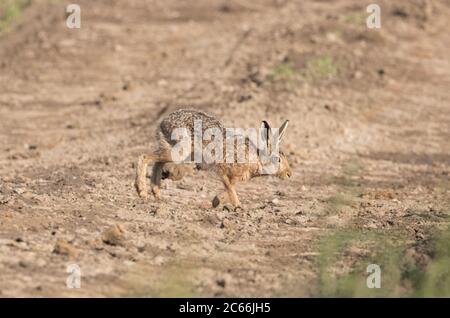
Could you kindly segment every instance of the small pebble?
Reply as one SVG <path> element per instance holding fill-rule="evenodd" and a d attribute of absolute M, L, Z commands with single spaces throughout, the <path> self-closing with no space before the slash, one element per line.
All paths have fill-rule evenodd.
<path fill-rule="evenodd" d="M 53 253 L 61 255 L 66 255 L 70 257 L 77 257 L 78 255 L 78 251 L 69 243 L 63 240 L 60 240 L 60 239 L 56 241 L 53 251 Z"/>
<path fill-rule="evenodd" d="M 106 244 L 114 246 L 119 246 L 117 245 L 123 246 L 125 242 L 125 237 L 123 229 L 118 225 L 114 225 L 103 232 L 101 237 L 103 242 Z"/>

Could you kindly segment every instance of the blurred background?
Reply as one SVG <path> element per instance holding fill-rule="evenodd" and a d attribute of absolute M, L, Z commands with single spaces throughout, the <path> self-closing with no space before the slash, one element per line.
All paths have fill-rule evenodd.
<path fill-rule="evenodd" d="M 411 297 L 450 296 L 450 186 L 450 63 L 449 2 L 445 0 L 376 1 L 381 10 L 381 28 L 367 28 L 367 6 L 375 1 L 195 0 L 77 0 L 81 13 L 81 28 L 68 28 L 66 7 L 74 1 L 44 0 L 0 0 L 0 296 L 137 296 L 358 297 Z M 164 180 L 162 201 L 141 202 L 133 189 L 136 157 L 150 149 L 159 120 L 177 108 L 197 109 L 216 115 L 231 127 L 258 127 L 262 119 L 277 127 L 286 119 L 291 120 L 282 149 L 287 154 L 294 173 L 290 180 L 260 179 L 238 186 L 244 211 L 211 208 L 210 200 L 222 189 L 220 182 L 202 171 L 179 181 Z M 376 263 L 381 269 L 381 288 L 367 288 L 367 265 Z M 67 268 L 72 263 L 81 268 L 81 288 L 67 288 Z"/>

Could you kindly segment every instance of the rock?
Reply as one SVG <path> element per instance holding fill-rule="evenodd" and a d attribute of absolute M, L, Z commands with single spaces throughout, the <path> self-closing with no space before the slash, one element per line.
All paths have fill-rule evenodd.
<path fill-rule="evenodd" d="M 122 90 L 127 91 L 131 89 L 132 89 L 133 85 L 132 84 L 130 81 L 125 82 L 122 86 Z"/>
<path fill-rule="evenodd" d="M 237 103 L 242 103 L 251 99 L 252 97 L 252 95 L 250 94 L 244 94 L 246 95 L 241 95 L 239 96 L 237 101 L 239 102 Z"/>
<path fill-rule="evenodd" d="M 153 208 L 152 208 L 149 213 L 154 216 L 155 215 L 166 215 L 170 213 L 170 211 L 167 207 L 161 206 Z"/>
<path fill-rule="evenodd" d="M 176 252 L 179 248 L 179 246 L 175 243 L 171 243 L 167 245 L 166 248 L 168 251 L 172 252 Z"/>
<path fill-rule="evenodd" d="M 42 267 L 46 265 L 48 263 L 43 259 L 38 259 L 34 262 L 37 267 Z"/>
<path fill-rule="evenodd" d="M 281 201 L 277 198 L 276 198 L 271 201 L 274 205 L 278 205 L 280 202 Z"/>
<path fill-rule="evenodd" d="M 165 215 L 170 213 L 170 211 L 167 207 L 161 206 L 156 209 L 156 214 L 161 215 Z"/>
<path fill-rule="evenodd" d="M 14 191 L 15 193 L 20 195 L 24 193 L 25 193 L 26 189 L 22 188 L 18 188 L 14 189 Z"/>
<path fill-rule="evenodd" d="M 65 255 L 71 257 L 76 257 L 78 256 L 78 252 L 71 244 L 66 241 L 60 239 L 56 241 L 53 251 L 53 253 L 61 255 Z"/>
<path fill-rule="evenodd" d="M 0 205 L 1 205 L 5 204 L 9 202 L 9 199 L 5 196 L 1 194 L 0 195 Z"/>
<path fill-rule="evenodd" d="M 418 232 L 417 234 L 416 232 L 416 240 L 425 240 L 425 235 L 422 233 Z"/>
<path fill-rule="evenodd" d="M 35 197 L 32 193 L 28 192 L 24 192 L 23 194 L 23 198 L 26 199 L 34 199 Z"/>
<path fill-rule="evenodd" d="M 157 82 L 158 86 L 159 86 L 163 87 L 168 85 L 168 82 L 166 80 L 162 79 Z"/>
<path fill-rule="evenodd" d="M 102 244 L 103 241 L 97 238 L 97 239 L 90 240 L 86 241 L 86 245 L 87 244 L 91 246 L 96 250 L 103 250 L 104 248 L 104 246 Z"/>
<path fill-rule="evenodd" d="M 360 71 L 356 71 L 353 75 L 354 78 L 357 79 L 361 79 L 363 77 L 363 73 Z"/>
<path fill-rule="evenodd" d="M 233 229 L 235 227 L 233 223 L 229 220 L 225 218 L 225 219 L 222 220 L 220 227 L 222 228 Z"/>
<path fill-rule="evenodd" d="M 376 229 L 378 228 L 377 224 L 373 223 L 369 223 L 369 224 L 364 225 L 364 228 L 372 229 Z"/>
<path fill-rule="evenodd" d="M 216 282 L 219 287 L 225 288 L 226 284 L 226 280 L 224 279 L 218 279 Z"/>
<path fill-rule="evenodd" d="M 285 219 L 284 223 L 285 221 L 285 224 L 289 224 L 287 225 L 292 224 L 294 223 L 293 220 L 289 219 Z"/>
<path fill-rule="evenodd" d="M 212 207 L 212 203 L 208 202 L 203 202 L 200 204 L 200 208 L 206 210 L 210 209 Z"/>
<path fill-rule="evenodd" d="M 217 214 L 210 214 L 208 215 L 204 218 L 205 222 L 209 223 L 213 225 L 217 225 L 221 222 L 219 216 L 218 218 Z"/>
<path fill-rule="evenodd" d="M 223 274 L 218 277 L 217 277 L 216 281 L 215 281 L 218 287 L 222 288 L 226 288 L 226 286 L 229 286 L 232 280 L 232 276 L 228 273 L 224 273 L 226 274 Z"/>
<path fill-rule="evenodd" d="M 21 262 L 20 260 L 18 264 L 19 266 L 20 267 L 25 268 L 29 267 L 30 264 L 28 262 L 21 260 Z"/>
<path fill-rule="evenodd" d="M 221 202 L 220 201 L 219 197 L 216 195 L 213 199 L 211 203 L 212 207 L 216 208 L 216 207 L 220 205 Z"/>
<path fill-rule="evenodd" d="M 184 183 L 181 183 L 177 185 L 177 189 L 184 190 L 193 190 L 192 186 L 189 185 Z"/>
<path fill-rule="evenodd" d="M 157 256 L 153 259 L 153 263 L 156 265 L 162 265 L 165 261 L 164 257 L 159 255 Z"/>
<path fill-rule="evenodd" d="M 26 144 L 24 145 L 25 149 L 30 150 L 36 150 L 38 148 L 37 145 L 30 144 Z"/>
<path fill-rule="evenodd" d="M 118 225 L 114 225 L 107 229 L 103 232 L 101 238 L 104 243 L 109 245 L 116 246 L 123 246 L 125 243 L 125 235 L 123 229 Z"/>

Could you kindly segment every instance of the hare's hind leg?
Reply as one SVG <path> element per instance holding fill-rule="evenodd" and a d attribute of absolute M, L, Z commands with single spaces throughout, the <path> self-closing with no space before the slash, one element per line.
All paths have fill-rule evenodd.
<path fill-rule="evenodd" d="M 137 165 L 136 170 L 136 175 L 135 186 L 139 196 L 142 198 L 147 199 L 148 197 L 148 192 L 146 182 L 146 178 L 147 168 L 150 162 L 156 159 L 156 156 L 152 154 L 144 154 L 140 156 L 139 156 Z"/>
<path fill-rule="evenodd" d="M 162 175 L 162 171 L 164 164 L 172 161 L 170 153 L 170 149 L 162 148 L 154 153 L 148 154 L 144 154 L 139 157 L 137 166 L 136 171 L 136 175 L 135 186 L 139 196 L 144 199 L 148 199 L 148 192 L 146 182 L 147 167 L 151 162 L 155 163 L 153 165 L 151 181 L 152 185 L 152 191 L 156 198 L 160 198 L 160 187 Z"/>
<path fill-rule="evenodd" d="M 156 154 L 144 154 L 139 157 L 137 166 L 136 171 L 136 175 L 135 186 L 139 196 L 142 198 L 147 199 L 148 197 L 148 191 L 146 181 L 147 168 L 150 162 L 154 162 L 153 170 L 152 175 L 152 191 L 158 199 L 160 195 L 159 189 L 162 171 L 162 167 L 167 160 L 164 160 L 160 155 Z"/>

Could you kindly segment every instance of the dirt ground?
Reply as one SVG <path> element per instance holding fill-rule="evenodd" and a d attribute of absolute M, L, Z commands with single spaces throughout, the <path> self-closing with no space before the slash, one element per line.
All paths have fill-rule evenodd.
<path fill-rule="evenodd" d="M 0 33 L 0 297 L 208 296 L 293 297 L 326 296 L 405 296 L 450 295 L 450 244 L 444 240 L 443 255 L 434 248 L 450 222 L 450 35 L 448 31 L 449 1 L 380 1 L 382 29 L 366 28 L 366 5 L 375 1 L 355 0 L 330 1 L 238 0 L 226 1 L 78 0 L 82 13 L 81 29 L 68 29 L 65 24 L 65 1 L 31 1 L 14 24 Z M 231 127 L 258 127 L 263 118 L 278 126 L 285 118 L 291 121 L 282 146 L 294 171 L 291 179 L 258 178 L 237 187 L 244 210 L 212 209 L 210 200 L 223 188 L 214 175 L 201 171 L 180 181 L 164 180 L 161 202 L 139 200 L 133 187 L 137 156 L 151 148 L 159 120 L 177 108 L 194 108 L 216 115 Z M 375 290 L 365 288 L 367 264 L 381 264 L 383 288 Z M 66 288 L 69 264 L 77 264 L 81 270 L 81 289 Z"/>

